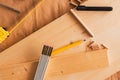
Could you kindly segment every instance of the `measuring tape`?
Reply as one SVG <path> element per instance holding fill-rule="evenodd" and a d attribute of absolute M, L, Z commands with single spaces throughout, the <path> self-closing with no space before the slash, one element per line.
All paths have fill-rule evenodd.
<path fill-rule="evenodd" d="M 0 27 L 0 43 L 1 43 L 9 36 L 9 32 L 7 31 L 2 27 Z"/>
<path fill-rule="evenodd" d="M 27 17 L 28 19 L 29 15 L 31 15 L 36 9 L 36 7 L 40 6 L 40 4 L 44 1 L 46 0 L 42 0 L 36 5 L 37 6 L 33 8 L 21 21 L 15 25 L 15 27 L 9 31 L 6 30 L 2 27 L 0 27 L 0 43 L 1 43 L 14 31 L 20 24 L 26 20 Z"/>

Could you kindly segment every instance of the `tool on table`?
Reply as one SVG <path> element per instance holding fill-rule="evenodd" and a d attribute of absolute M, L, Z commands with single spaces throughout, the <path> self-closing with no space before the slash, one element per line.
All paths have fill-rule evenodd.
<path fill-rule="evenodd" d="M 79 11 L 112 11 L 114 9 L 111 7 L 103 7 L 101 6 L 102 7 L 97 6 L 99 7 L 93 6 L 89 6 L 79 5 L 82 3 L 86 1 L 87 0 L 75 0 L 79 3 L 76 3 L 70 0 L 70 4 L 71 4 L 76 7 L 76 10 Z M 79 17 L 72 8 L 70 11 L 76 19 L 80 22 L 90 35 L 91 36 L 93 37 L 94 35 L 92 32 L 87 26 Z"/>
<path fill-rule="evenodd" d="M 45 72 L 47 68 L 48 63 L 51 55 L 54 55 L 69 49 L 79 45 L 83 43 L 83 40 L 78 40 L 80 41 L 77 41 L 65 46 L 55 50 L 52 52 L 53 48 L 48 46 L 44 45 L 41 58 L 40 58 L 38 66 L 36 72 L 34 79 L 35 80 L 43 80 L 44 78 Z M 85 40 L 84 39 L 84 41 L 85 41 Z"/>
<path fill-rule="evenodd" d="M 41 58 L 40 58 L 38 66 L 36 72 L 34 79 L 35 80 L 43 80 L 44 78 L 45 72 L 50 58 L 53 48 L 53 47 L 48 46 L 44 45 Z"/>
<path fill-rule="evenodd" d="M 16 12 L 16 13 L 20 13 L 21 12 L 13 8 L 6 5 L 0 3 L 0 7 L 1 6 L 9 10 Z"/>
<path fill-rule="evenodd" d="M 94 35 L 92 32 L 86 25 L 79 17 L 73 9 L 70 10 L 70 11 L 73 15 L 79 22 L 80 23 L 81 23 L 86 30 L 90 35 L 92 38 Z M 78 3 L 76 3 L 70 0 L 70 4 L 71 4 L 76 7 L 80 6 L 78 5 L 80 4 L 86 1 L 87 0 L 77 0 Z"/>
<path fill-rule="evenodd" d="M 9 33 L 5 28 L 1 27 L 0 28 L 0 42 L 1 44 L 3 40 L 4 41 L 9 35 Z"/>
<path fill-rule="evenodd" d="M 15 25 L 12 29 L 8 31 L 3 28 L 5 27 L 0 27 L 0 40 L 1 38 L 0 43 L 2 43 L 14 30 L 18 27 L 19 27 L 20 24 L 26 20 L 26 18 L 27 18 L 37 9 L 35 8 L 42 4 L 43 1 L 44 3 L 44 0 L 40 0 L 39 4 L 38 4 L 30 11 L 29 12 L 22 20 L 21 18 L 21 21 Z M 6 8 L 14 11 L 19 13 L 19 11 L 15 9 L 14 9 L 2 4 L 0 4 L 0 6 L 2 6 Z M 5 36 L 6 33 L 3 32 L 7 32 L 7 36 L 6 34 Z M 4 33 L 5 34 L 3 34 L 3 33 Z M 3 36 L 4 36 L 4 37 L 3 38 Z"/>
<path fill-rule="evenodd" d="M 71 4 L 76 7 L 77 10 L 80 11 L 112 11 L 114 9 L 112 7 L 106 6 L 91 6 L 79 5 L 82 3 L 86 1 L 87 0 L 75 0 L 79 3 L 78 4 L 70 0 L 70 4 Z"/>
<path fill-rule="evenodd" d="M 83 43 L 85 40 L 81 40 L 77 41 L 67 45 L 53 51 L 52 54 L 53 55 L 57 54 L 64 51 L 74 47 L 79 45 Z"/>
<path fill-rule="evenodd" d="M 0 27 L 0 43 L 2 43 L 10 34 L 11 33 L 4 28 L 5 27 Z M 20 13 L 21 12 L 17 10 L 6 5 L 0 3 L 0 6 L 10 10 L 16 12 L 16 13 Z"/>
<path fill-rule="evenodd" d="M 86 1 L 87 0 L 77 0 L 78 3 L 74 3 L 73 1 L 70 1 L 70 5 L 71 4 L 76 7 L 77 10 L 80 11 L 112 11 L 114 9 L 112 7 L 106 6 L 91 6 L 79 5 L 82 3 Z"/>
<path fill-rule="evenodd" d="M 89 6 L 79 5 L 75 8 L 79 11 L 79 10 L 82 11 L 113 11 L 111 10 L 114 8 L 110 7 L 104 6 L 106 7 L 100 6 L 102 7 L 98 6 L 99 7 L 95 6 Z"/>

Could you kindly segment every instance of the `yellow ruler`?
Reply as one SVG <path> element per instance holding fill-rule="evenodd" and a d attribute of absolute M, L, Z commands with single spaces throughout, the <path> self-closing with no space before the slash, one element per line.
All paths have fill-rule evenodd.
<path fill-rule="evenodd" d="M 13 28 L 9 31 L 5 30 L 3 27 L 0 27 L 0 43 L 1 43 L 14 31 L 21 23 L 25 21 L 25 19 L 29 17 L 29 15 L 30 15 L 35 11 L 38 6 L 40 6 L 43 1 L 44 1 L 46 0 L 41 0 L 29 13 L 19 22 L 13 27 L 15 28 Z"/>

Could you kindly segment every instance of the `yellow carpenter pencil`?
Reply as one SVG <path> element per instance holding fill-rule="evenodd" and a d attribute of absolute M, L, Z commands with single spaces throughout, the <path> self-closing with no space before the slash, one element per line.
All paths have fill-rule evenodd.
<path fill-rule="evenodd" d="M 57 54 L 64 51 L 74 47 L 79 45 L 83 43 L 83 40 L 79 40 L 79 41 L 74 42 L 68 45 L 62 47 L 53 51 L 52 54 L 53 55 Z"/>

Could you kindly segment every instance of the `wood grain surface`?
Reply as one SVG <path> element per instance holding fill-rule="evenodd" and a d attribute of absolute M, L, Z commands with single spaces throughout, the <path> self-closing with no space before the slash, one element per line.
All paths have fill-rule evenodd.
<path fill-rule="evenodd" d="M 52 3 L 50 0 L 46 0 L 46 2 L 45 2 L 41 5 L 42 7 L 36 9 L 35 13 L 27 19 L 24 23 L 20 25 L 20 27 L 15 30 L 12 34 L 4 43 L 0 44 L 0 50 L 2 51 L 15 43 L 27 36 L 33 32 L 40 28 L 46 24 L 50 22 L 64 13 L 69 10 L 68 0 L 53 0 L 55 3 L 53 6 Z M 34 0 L 36 1 L 30 0 L 10 0 L 12 1 L 6 0 L 0 0 L 0 2 L 6 4 L 19 10 L 23 13 L 19 15 L 11 11 L 4 9 L 0 7 L 0 11 L 4 13 L 0 13 L 1 16 L 0 21 L 1 26 L 5 26 L 8 29 L 10 29 L 22 19 L 22 17 L 26 15 L 30 10 L 31 9 L 37 4 L 39 0 Z M 84 4 L 95 5 L 111 5 L 115 7 L 116 11 L 117 12 L 112 12 L 116 15 L 118 16 L 114 17 L 116 16 L 110 18 L 110 21 L 114 20 L 116 21 L 120 21 L 116 19 L 120 16 L 118 15 L 117 14 L 119 11 L 119 5 L 115 5 L 120 2 L 119 1 L 119 0 L 114 1 L 112 0 L 104 1 L 104 3 L 100 1 L 94 0 L 90 1 L 92 2 L 89 1 Z M 95 14 L 89 12 L 91 16 L 84 15 L 85 12 L 81 12 L 80 16 L 82 15 L 83 22 L 85 20 L 89 23 L 92 23 L 88 21 L 86 20 L 88 19 L 92 20 L 91 19 L 95 16 L 96 16 L 96 12 Z M 106 80 L 119 80 L 119 72 L 118 72 L 112 76 Z M 97 31 L 93 28 L 94 33 L 98 33 L 103 29 L 100 27 L 96 27 L 100 30 L 98 31 Z M 97 18 L 101 18 L 99 17 L 102 16 L 104 17 L 105 16 L 107 15 L 106 13 L 102 12 L 101 11 L 102 15 L 101 13 Z M 36 67 L 31 65 L 31 68 L 35 69 Z M 26 79 L 30 80 L 29 77 L 26 77 Z M 36 21 L 36 14 L 38 19 Z M 12 75 L 14 75 L 14 73 L 9 73 Z M 113 24 L 114 21 L 109 23 Z M 118 22 L 114 23 L 117 24 L 120 23 Z M 104 23 L 102 26 L 106 26 Z M 9 78 L 9 77 L 5 79 L 8 80 Z M 24 69 L 27 71 L 27 70 L 25 67 Z M 6 71 L 10 71 L 8 70 L 6 69 Z M 46 15 L 42 15 L 45 14 L 46 12 Z M 108 17 L 111 16 L 110 14 Z M 91 18 L 88 18 L 88 16 L 90 16 L 89 17 Z M 95 21 L 96 20 L 96 17 L 95 17 Z M 13 69 L 17 70 L 16 68 Z M 22 79 L 22 78 L 23 77 L 19 78 Z M 47 7 L 46 5 L 47 2 Z M 106 24 L 108 23 L 107 21 Z M 33 63 L 36 64 L 38 63 Z M 47 9 L 47 13 L 46 11 Z M 95 22 L 91 22 L 93 23 Z M 102 21 L 101 23 L 103 23 Z M 92 24 L 88 24 L 90 25 Z M 113 27 L 112 29 L 114 29 Z M 98 41 L 100 41 L 99 39 Z M 118 66 L 117 64 L 116 66 Z M 21 69 L 23 69 L 22 67 Z M 97 3 L 99 4 L 96 4 Z M 60 6 L 61 5 L 63 6 Z M 53 7 L 50 7 L 51 6 Z M 36 22 L 37 21 L 39 22 Z"/>
<path fill-rule="evenodd" d="M 120 1 L 118 0 L 115 1 L 111 0 L 104 1 L 90 0 L 85 3 L 85 5 L 98 6 L 98 5 L 103 6 L 111 6 L 113 7 L 113 11 L 111 12 L 93 12 L 95 11 L 87 12 L 88 11 L 82 12 L 83 11 L 77 12 L 79 16 L 83 21 L 92 31 L 95 35 L 94 39 L 102 43 L 106 44 L 109 48 L 110 52 L 109 56 L 111 68 L 112 69 L 108 71 L 104 74 L 106 75 L 107 74 L 112 74 L 116 73 L 116 74 L 112 76 L 107 80 L 119 80 L 119 73 L 118 71 L 120 70 L 119 61 L 120 57 L 119 59 L 119 51 L 120 53 L 119 46 L 120 42 L 119 41 L 120 39 L 118 35 L 119 33 L 120 35 L 119 31 L 119 27 L 120 25 L 118 16 L 119 17 L 120 17 L 119 13 L 120 11 L 120 7 L 119 9 L 120 5 L 117 3 L 120 3 Z M 114 71 L 115 70 L 117 71 Z"/>
<path fill-rule="evenodd" d="M 77 73 L 90 70 L 99 69 L 108 67 L 108 56 L 107 49 L 102 48 L 99 50 L 92 50 L 92 51 L 88 48 L 88 44 L 90 39 L 90 37 L 88 34 L 79 22 L 75 19 L 73 15 L 69 13 L 66 13 L 66 14 L 47 25 L 43 28 L 24 39 L 13 46 L 2 52 L 0 56 L 0 62 L 2 67 L 0 67 L 1 71 L 1 79 L 5 79 L 4 80 L 9 77 L 10 79 L 14 79 L 11 76 L 12 72 L 13 74 L 14 72 L 14 77 L 16 80 L 16 77 L 24 74 L 23 78 L 22 76 L 22 80 L 26 80 L 26 76 L 27 77 L 31 78 L 31 80 L 35 77 L 33 77 L 35 70 L 36 69 L 31 69 L 31 64 L 34 68 L 38 65 L 32 65 L 35 64 L 37 62 L 41 54 L 40 53 L 44 44 L 50 45 L 54 47 L 54 49 L 56 49 L 62 46 L 78 40 L 81 40 L 86 39 L 87 41 L 83 43 L 83 44 L 71 49 L 61 53 L 62 54 L 52 56 L 48 67 L 46 75 L 45 80 L 50 80 L 63 79 L 69 80 L 69 79 L 68 75 L 72 75 L 70 77 L 74 76 Z M 5 77 L 3 73 L 11 73 L 11 74 L 8 74 Z M 80 79 L 80 77 L 76 75 L 76 79 Z M 34 44 L 31 44 L 29 43 L 33 43 L 34 40 Z M 14 69 L 15 65 L 16 66 L 15 70 Z M 21 78 L 18 78 L 18 80 L 21 79 Z M 19 70 L 19 74 L 17 73 Z M 60 28 L 59 29 L 59 30 L 56 29 Z M 19 69 L 23 68 L 22 69 L 22 70 Z M 75 79 L 73 78 L 72 78 L 70 79 Z M 58 26 L 55 25 L 60 25 Z M 25 65 L 25 70 L 24 68 Z M 3 70 L 6 69 L 5 71 Z M 17 68 L 17 71 L 15 71 L 16 70 Z M 27 69 L 27 74 L 26 72 Z M 16 51 L 17 49 L 17 53 Z M 24 62 L 24 66 L 23 64 Z"/>
<path fill-rule="evenodd" d="M 43 0 L 42 3 L 38 3 L 41 5 L 37 7 L 36 7 L 34 11 L 33 11 L 31 15 L 27 16 L 27 17 L 23 22 L 22 20 L 23 24 L 18 25 L 18 26 L 12 34 L 1 44 L 0 45 L 0 51 L 2 51 L 14 44 L 21 40 L 27 36 L 34 32 L 45 25 L 49 23 L 63 14 L 68 11 L 70 7 L 69 8 L 69 4 L 67 0 Z M 28 14 L 29 11 L 34 8 L 37 3 L 41 1 L 42 0 L 10 0 L 12 1 L 6 0 L 7 1 L 3 0 L 0 0 L 0 3 L 3 4 L 7 5 L 16 9 L 20 11 L 21 12 L 20 14 L 16 14 L 16 13 L 6 9 L 2 7 L 0 7 L 0 11 L 3 13 L 0 13 L 1 16 L 0 21 L 0 25 L 4 27 L 8 30 L 9 30 L 15 26 L 15 25 L 19 23 L 22 18 L 27 14 Z M 54 1 L 54 6 L 53 4 Z"/>

